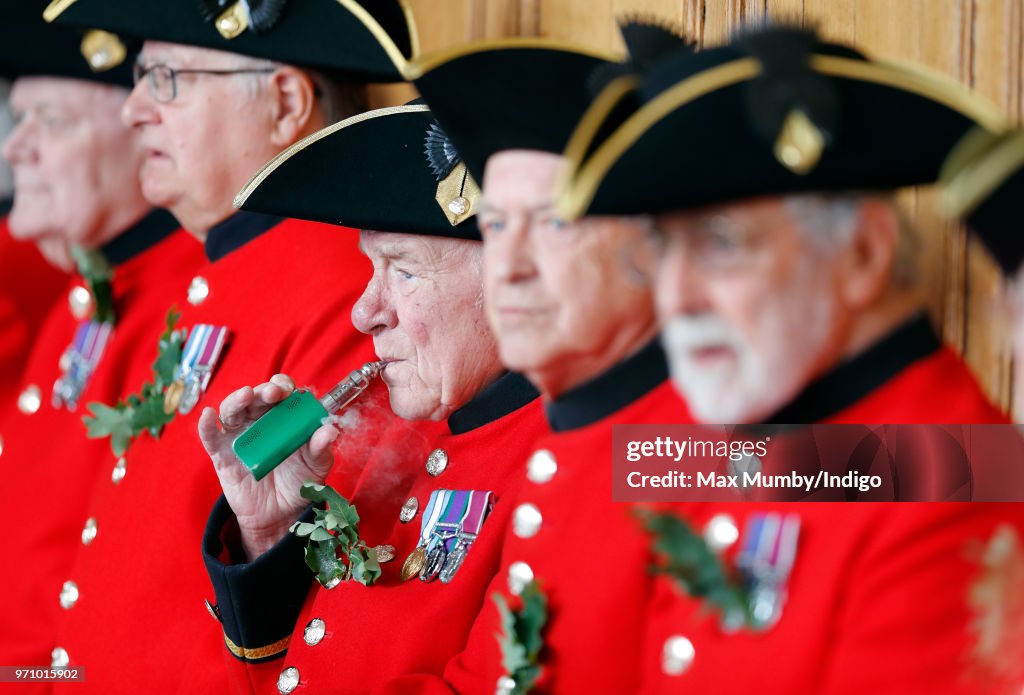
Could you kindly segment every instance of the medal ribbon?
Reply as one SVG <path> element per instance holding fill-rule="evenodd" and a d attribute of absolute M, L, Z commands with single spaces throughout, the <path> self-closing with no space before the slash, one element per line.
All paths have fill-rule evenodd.
<path fill-rule="evenodd" d="M 65 394 L 68 406 L 74 408 L 77 399 L 85 388 L 92 373 L 99 362 L 112 335 L 113 328 L 112 323 L 87 320 L 79 323 L 70 351 L 70 360 L 63 379 L 70 389 Z"/>
<path fill-rule="evenodd" d="M 183 380 L 193 372 L 197 372 L 201 381 L 201 389 L 205 390 L 212 376 L 212 367 L 219 358 L 228 334 L 227 327 L 204 324 L 197 324 L 192 330 L 183 349 L 182 360 L 175 374 L 175 378 Z"/>
<path fill-rule="evenodd" d="M 416 547 L 426 547 L 433 533 L 434 528 L 439 520 L 442 511 L 447 504 L 452 493 L 450 490 L 439 489 L 433 491 L 430 496 L 427 506 L 421 518 L 421 524 L 420 539 Z"/>
<path fill-rule="evenodd" d="M 446 552 L 450 551 L 457 541 L 459 530 L 469 510 L 470 491 L 458 490 L 449 492 L 450 496 L 439 521 L 433 530 L 434 534 L 430 542 L 430 548 L 434 547 L 435 543 L 443 540 Z M 442 534 L 451 536 L 448 538 L 441 539 Z M 447 528 L 439 528 L 443 523 Z"/>
<path fill-rule="evenodd" d="M 796 514 L 790 514 L 785 516 L 775 513 L 753 515 L 745 536 L 744 542 L 736 564 L 759 580 L 770 579 L 779 582 L 784 581 L 790 573 L 795 557 L 799 534 L 800 520 Z"/>
<path fill-rule="evenodd" d="M 462 532 L 465 534 L 470 534 L 474 537 L 478 535 L 486 518 L 489 514 L 493 506 L 493 493 L 489 491 L 470 491 L 470 500 L 466 514 L 463 520 L 463 527 Z"/>

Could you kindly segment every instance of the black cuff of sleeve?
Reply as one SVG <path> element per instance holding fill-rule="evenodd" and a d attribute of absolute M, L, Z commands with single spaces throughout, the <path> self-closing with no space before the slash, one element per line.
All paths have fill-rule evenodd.
<path fill-rule="evenodd" d="M 233 513 L 223 494 L 215 505 L 208 520 L 202 543 L 203 558 L 216 595 L 217 610 L 223 627 L 226 647 L 240 660 L 252 663 L 259 663 L 283 657 L 314 577 L 304 562 L 305 541 L 289 533 L 268 551 L 251 563 L 225 564 L 221 559 L 226 549 L 230 558 L 242 557 L 224 539 L 223 529 L 233 520 Z M 315 514 L 310 506 L 298 520 L 311 522 Z"/>

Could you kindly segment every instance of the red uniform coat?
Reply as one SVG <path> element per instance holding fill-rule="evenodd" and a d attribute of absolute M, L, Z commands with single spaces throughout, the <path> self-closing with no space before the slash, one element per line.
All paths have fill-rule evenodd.
<path fill-rule="evenodd" d="M 17 385 L 23 368 L 30 356 L 30 350 L 36 334 L 41 327 L 50 307 L 59 297 L 65 286 L 67 275 L 47 264 L 32 243 L 15 241 L 10 235 L 5 215 L 0 215 L 0 403 L 9 404 L 17 392 Z"/>
<path fill-rule="evenodd" d="M 190 304 L 183 286 L 180 294 L 181 327 L 202 323 L 227 326 L 232 333 L 207 389 L 195 409 L 169 423 L 158 440 L 143 433 L 124 454 L 124 478 L 116 485 L 108 475 L 101 475 L 89 503 L 89 516 L 96 519 L 99 534 L 84 548 L 67 574 L 81 592 L 77 603 L 64 613 L 55 645 L 66 651 L 71 664 L 88 668 L 88 683 L 57 684 L 55 691 L 106 693 L 137 689 L 158 692 L 217 692 L 227 687 L 222 658 L 223 643 L 214 632 L 203 599 L 212 594 L 198 551 L 206 518 L 221 489 L 196 433 L 196 421 L 204 406 L 215 405 L 241 385 L 260 383 L 279 371 L 292 375 L 298 384 L 325 390 L 373 355 L 370 340 L 350 327 L 350 311 L 369 278 L 369 265 L 358 251 L 356 234 L 332 226 L 286 220 L 257 237 L 248 227 L 268 218 L 241 212 L 209 233 L 207 250 L 229 243 L 228 254 L 198 269 Z M 149 348 L 137 358 L 151 364 L 161 326 L 152 327 Z M 241 248 L 230 249 L 231 241 L 251 237 Z M 115 468 L 115 458 L 107 453 L 105 470 Z"/>
<path fill-rule="evenodd" d="M 643 665 L 646 692 L 793 693 L 997 693 L 972 655 L 976 641 L 969 596 L 972 583 L 982 578 L 981 550 L 1001 523 L 1024 530 L 1024 512 L 1019 505 L 973 504 L 763 504 L 681 504 L 674 507 L 698 531 L 715 515 L 726 514 L 739 531 L 753 512 L 769 510 L 800 514 L 801 532 L 786 602 L 779 624 L 758 635 L 747 631 L 727 635 L 699 601 L 685 595 L 672 580 L 660 576 L 648 607 Z M 838 423 L 1002 423 L 1006 418 L 988 402 L 963 361 L 939 343 L 922 317 L 902 326 L 868 352 L 850 361 L 808 389 L 776 420 L 785 422 L 820 421 Z M 676 675 L 666 673 L 662 657 L 668 639 L 684 636 L 693 648 L 692 662 Z"/>
<path fill-rule="evenodd" d="M 415 478 L 407 494 L 389 503 L 379 504 L 374 486 L 387 484 L 387 471 L 368 466 L 353 500 L 365 521 L 374 516 L 387 520 L 385 533 L 360 531 L 369 545 L 387 544 L 396 547 L 395 559 L 382 565 L 383 574 L 371 588 L 349 581 L 328 590 L 315 584 L 296 623 L 294 612 L 289 624 L 294 626 L 286 655 L 262 664 L 234 667 L 241 692 L 276 692 L 275 684 L 283 667 L 297 668 L 300 681 L 294 693 L 363 693 L 375 684 L 408 673 L 441 673 L 447 661 L 464 647 L 467 634 L 477 615 L 492 605 L 485 591 L 496 573 L 517 490 L 522 482 L 522 463 L 547 426 L 535 391 L 518 375 L 507 375 L 448 420 L 453 430 L 441 432 L 404 453 L 414 457 Z M 419 541 L 421 520 L 431 492 L 437 489 L 493 491 L 496 503 L 451 583 L 423 582 L 417 577 L 401 580 L 402 564 Z M 444 450 L 448 466 L 436 477 L 428 474 L 424 465 L 430 451 Z M 326 634 L 312 645 L 305 640 L 305 627 L 316 617 L 325 623 Z M 420 512 L 408 523 L 399 522 L 399 512 L 406 497 L 416 497 Z M 482 412 L 484 422 L 465 432 L 458 424 L 468 416 L 478 420 Z M 282 590 L 269 585 L 265 611 L 275 611 L 273 592 Z M 292 562 L 309 578 L 310 574 L 297 553 Z M 237 597 L 237 592 L 218 590 L 218 601 Z"/>
<path fill-rule="evenodd" d="M 713 515 L 727 514 L 740 530 L 753 512 L 770 510 L 800 515 L 800 540 L 779 623 L 765 631 L 726 633 L 702 602 L 685 595 L 670 578 L 659 578 L 646 612 L 646 632 L 642 662 L 646 681 L 643 693 L 819 693 L 823 695 L 858 694 L 1005 693 L 991 682 L 983 660 L 974 654 L 980 639 L 982 610 L 971 609 L 972 586 L 984 580 L 981 553 L 1001 523 L 1011 525 L 1024 539 L 1024 514 L 1017 505 L 954 503 L 833 503 L 759 504 L 691 505 L 682 512 L 696 529 L 704 528 Z M 693 656 L 676 676 L 666 672 L 663 654 L 670 638 L 687 639 Z M 1001 598 L 1010 607 L 1012 593 Z M 1010 653 L 996 655 L 1010 663 Z M 1018 575 L 1016 591 L 1024 590 Z"/>
<path fill-rule="evenodd" d="M 53 404 L 51 391 L 60 374 L 59 359 L 71 342 L 80 320 L 72 316 L 66 301 L 54 305 L 34 347 L 33 356 L 18 386 L 21 393 L 39 392 L 38 409 L 10 408 L 0 423 L 6 446 L 0 465 L 4 481 L 0 500 L 0 512 L 6 532 L 0 536 L 0 555 L 18 560 L 0 570 L 0 595 L 4 604 L 0 633 L 0 664 L 44 666 L 50 663 L 57 621 L 63 611 L 57 598 L 75 556 L 83 543 L 83 528 L 88 517 L 88 493 L 101 473 L 109 478 L 107 443 L 88 439 L 81 419 L 90 400 L 113 401 L 123 393 L 126 375 L 125 366 L 135 354 L 150 351 L 149 331 L 160 320 L 171 295 L 171 286 L 185 284 L 202 259 L 201 246 L 166 213 L 156 213 L 120 237 L 144 249 L 115 265 L 112 287 L 117 326 L 74 412 Z M 81 287 L 81 279 L 72 279 L 71 287 Z"/>
<path fill-rule="evenodd" d="M 547 405 L 548 418 L 556 431 L 539 440 L 524 465 L 527 480 L 521 489 L 514 518 L 518 520 L 508 531 L 498 574 L 488 592 L 488 601 L 471 632 L 466 649 L 448 664 L 444 681 L 425 673 L 394 680 L 373 691 L 390 693 L 433 692 L 493 693 L 499 678 L 505 673 L 496 636 L 502 630 L 492 594 L 499 591 L 514 605 L 511 577 L 533 578 L 548 597 L 548 621 L 544 633 L 543 674 L 537 685 L 539 693 L 630 693 L 638 687 L 643 628 L 642 607 L 653 583 L 647 570 L 654 558 L 629 505 L 612 502 L 611 454 L 613 425 L 692 422 L 687 408 L 668 381 L 664 355 L 654 343 L 606 373 Z"/>
<path fill-rule="evenodd" d="M 974 639 L 969 624 L 968 586 L 982 574 L 979 553 L 1002 519 L 1020 531 L 1023 513 L 1015 505 L 789 505 L 786 509 L 802 516 L 802 534 L 786 606 L 779 624 L 761 635 L 726 634 L 698 601 L 682 594 L 671 579 L 648 576 L 650 540 L 637 526 L 610 522 L 610 465 L 591 467 L 604 472 L 591 501 L 589 486 L 576 483 L 545 499 L 575 471 L 606 459 L 611 449 L 610 432 L 591 449 L 583 439 L 595 426 L 537 443 L 553 453 L 559 469 L 549 483 L 525 485 L 523 500 L 536 504 L 544 521 L 532 538 L 515 538 L 506 545 L 502 567 L 517 560 L 527 563 L 549 598 L 549 617 L 541 660 L 547 671 L 538 684 L 542 692 L 593 693 L 650 692 L 986 692 L 982 681 L 966 682 Z M 814 385 L 776 419 L 780 422 L 1005 422 L 1004 417 L 987 402 L 963 363 L 946 350 L 920 319 L 908 323 L 870 351 Z M 392 682 L 387 693 L 493 692 L 501 670 L 498 644 L 492 635 L 500 630 L 496 611 L 483 612 L 464 653 L 450 663 L 445 681 L 424 675 Z M 715 514 L 728 513 L 739 528 L 756 507 L 748 504 L 714 505 L 680 504 L 673 508 L 699 529 Z M 668 675 L 663 668 L 663 651 L 669 637 L 686 636 L 696 655 L 681 675 Z M 613 416 L 615 422 L 686 422 L 656 408 L 645 417 L 636 410 L 661 392 L 657 391 Z M 605 505 L 602 511 L 589 512 L 588 503 Z"/>

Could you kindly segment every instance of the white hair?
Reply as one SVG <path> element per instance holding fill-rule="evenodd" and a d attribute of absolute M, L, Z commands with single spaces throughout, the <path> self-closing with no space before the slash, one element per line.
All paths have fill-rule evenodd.
<path fill-rule="evenodd" d="M 897 289 L 910 290 L 916 287 L 918 279 L 919 238 L 908 218 L 890 196 L 883 194 L 855 192 L 832 194 L 801 194 L 788 196 L 785 201 L 786 206 L 806 240 L 822 253 L 829 255 L 836 253 L 851 242 L 858 227 L 861 203 L 869 199 L 880 200 L 886 204 L 897 218 L 899 229 L 890 284 Z"/>
<path fill-rule="evenodd" d="M 324 125 L 330 125 L 367 110 L 367 89 L 365 84 L 341 77 L 331 77 L 319 71 L 307 68 L 299 68 L 309 77 L 315 86 L 323 115 Z M 266 74 L 256 74 L 240 75 L 246 79 L 244 83 L 247 94 L 251 99 L 258 96 L 266 86 Z M 284 63 L 268 60 L 255 60 L 245 68 L 259 70 L 265 69 L 274 70 L 283 67 Z"/>

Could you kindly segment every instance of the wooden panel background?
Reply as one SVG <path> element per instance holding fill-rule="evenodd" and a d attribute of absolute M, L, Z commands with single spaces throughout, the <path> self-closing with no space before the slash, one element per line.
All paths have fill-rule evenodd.
<path fill-rule="evenodd" d="M 1024 110 L 1024 0 L 407 0 L 417 18 L 422 50 L 426 52 L 473 39 L 536 35 L 578 42 L 602 48 L 622 48 L 614 18 L 628 16 L 651 16 L 663 19 L 706 47 L 721 43 L 742 26 L 782 20 L 818 27 L 826 36 L 851 43 L 874 57 L 915 62 L 960 80 L 994 101 L 1017 123 Z M 968 242 L 960 227 L 943 222 L 936 213 L 934 190 L 906 191 L 902 198 L 923 239 L 924 279 L 931 310 L 947 341 L 965 355 L 993 399 L 1005 407 L 1016 406 L 1018 416 L 1024 417 L 1024 393 L 1013 403 L 1010 347 L 999 337 L 992 308 L 1000 286 L 999 274 L 981 249 Z M 412 95 L 406 86 L 380 92 L 379 99 L 393 104 Z"/>

